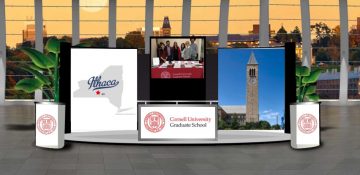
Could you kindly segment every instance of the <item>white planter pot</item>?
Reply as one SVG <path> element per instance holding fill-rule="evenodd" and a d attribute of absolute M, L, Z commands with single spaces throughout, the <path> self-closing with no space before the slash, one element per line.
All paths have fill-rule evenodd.
<path fill-rule="evenodd" d="M 297 149 L 316 147 L 320 145 L 320 135 L 319 108 L 320 104 L 312 102 L 305 102 L 303 103 L 298 103 L 290 105 L 290 116 L 291 138 L 291 147 Z"/>
<path fill-rule="evenodd" d="M 36 146 L 41 147 L 47 148 L 60 149 L 64 147 L 64 143 L 65 121 L 65 105 L 51 102 L 43 102 L 39 103 L 35 103 L 36 112 Z"/>

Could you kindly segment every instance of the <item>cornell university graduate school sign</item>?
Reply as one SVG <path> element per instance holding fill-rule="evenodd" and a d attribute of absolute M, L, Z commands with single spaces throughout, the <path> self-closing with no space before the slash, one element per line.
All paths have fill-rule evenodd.
<path fill-rule="evenodd" d="M 190 140 L 194 139 L 199 140 L 217 140 L 217 107 L 214 105 L 139 105 L 139 113 L 138 111 L 139 119 L 139 140 Z"/>

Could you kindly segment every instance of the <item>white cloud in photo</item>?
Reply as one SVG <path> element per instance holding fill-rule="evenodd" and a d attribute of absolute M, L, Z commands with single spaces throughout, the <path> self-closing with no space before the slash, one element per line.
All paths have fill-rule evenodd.
<path fill-rule="evenodd" d="M 265 110 L 261 113 L 263 114 L 267 114 L 273 111 L 270 109 L 269 110 Z"/>
<path fill-rule="evenodd" d="M 264 120 L 269 122 L 272 125 L 276 124 L 277 120 L 276 122 L 276 118 L 278 115 L 279 125 L 280 123 L 281 117 L 279 112 L 273 111 L 270 109 L 271 110 L 266 110 L 261 113 L 263 114 L 260 114 L 260 120 Z"/>

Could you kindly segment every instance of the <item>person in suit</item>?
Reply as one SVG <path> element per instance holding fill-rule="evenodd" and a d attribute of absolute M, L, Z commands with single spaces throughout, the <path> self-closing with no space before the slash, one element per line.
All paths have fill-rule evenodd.
<path fill-rule="evenodd" d="M 177 43 L 178 42 L 174 42 L 173 44 L 172 51 L 172 60 L 177 61 L 179 61 L 181 58 L 181 51 Z"/>
<path fill-rule="evenodd" d="M 167 59 L 166 60 L 170 62 L 170 61 L 174 60 L 172 58 L 172 47 L 170 46 L 170 42 L 168 39 L 166 42 L 165 50 L 166 48 L 167 55 Z"/>

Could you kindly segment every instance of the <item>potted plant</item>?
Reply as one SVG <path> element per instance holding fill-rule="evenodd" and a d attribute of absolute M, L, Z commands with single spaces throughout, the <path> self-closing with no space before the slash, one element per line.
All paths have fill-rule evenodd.
<path fill-rule="evenodd" d="M 296 66 L 296 103 L 290 105 L 290 112 L 291 134 L 291 146 L 296 149 L 304 148 L 308 148 L 315 147 L 320 145 L 319 116 L 319 105 L 318 101 L 320 96 L 316 92 L 316 83 L 321 73 L 321 69 L 315 69 L 311 71 L 309 67 L 303 66 Z"/>
<path fill-rule="evenodd" d="M 59 77 L 60 56 L 59 58 L 60 50 L 60 41 L 55 38 L 50 38 L 45 45 L 45 52 L 43 53 L 31 48 L 21 48 L 20 50 L 27 55 L 31 59 L 31 63 L 20 65 L 19 68 L 33 75 L 33 78 L 26 78 L 17 82 L 15 89 L 24 91 L 31 94 L 37 90 L 42 90 L 43 94 L 48 98 L 48 102 L 35 102 L 36 120 L 36 145 L 41 147 L 54 148 L 62 148 L 64 145 L 64 136 L 65 114 L 65 105 L 60 103 L 59 102 L 59 83 L 60 75 Z"/>

